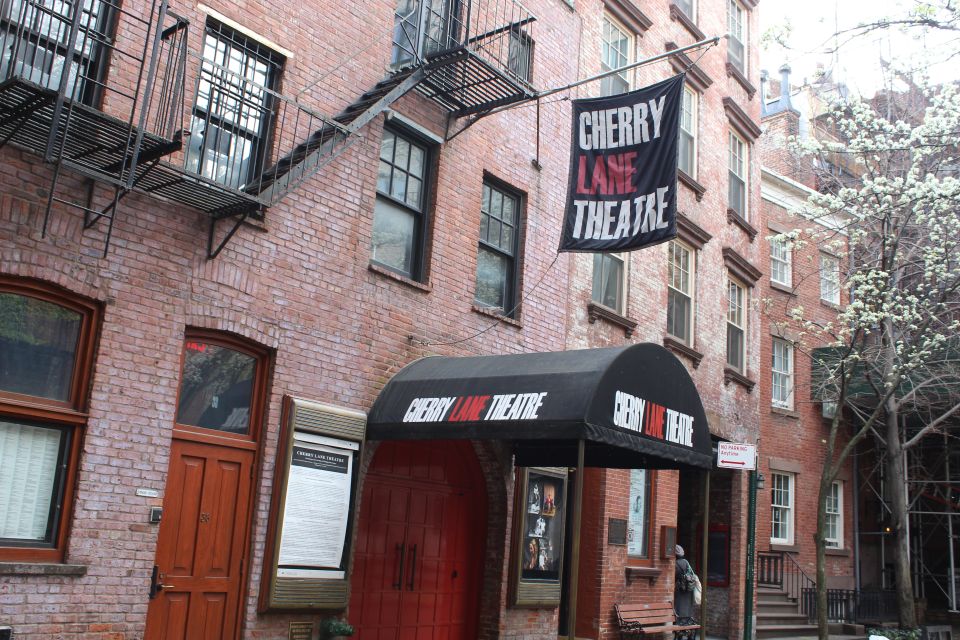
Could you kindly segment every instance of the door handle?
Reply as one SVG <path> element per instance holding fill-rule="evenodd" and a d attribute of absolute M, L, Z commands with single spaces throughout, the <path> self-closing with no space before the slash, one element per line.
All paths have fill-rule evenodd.
<path fill-rule="evenodd" d="M 408 585 L 408 589 L 413 592 L 414 587 L 416 568 L 417 544 L 413 544 L 412 547 L 411 561 L 410 568 L 410 577 Z"/>
<path fill-rule="evenodd" d="M 159 570 L 158 566 L 154 565 L 151 576 L 151 580 L 149 594 L 149 598 L 152 599 L 156 597 L 159 593 L 161 591 L 165 589 L 172 589 L 176 588 L 175 585 L 161 584 L 160 581 L 164 579 L 164 575 Z"/>
<path fill-rule="evenodd" d="M 398 590 L 402 590 L 403 575 L 404 569 L 405 547 L 403 543 L 396 543 L 396 549 L 399 553 L 399 558 L 397 579 L 392 586 Z"/>

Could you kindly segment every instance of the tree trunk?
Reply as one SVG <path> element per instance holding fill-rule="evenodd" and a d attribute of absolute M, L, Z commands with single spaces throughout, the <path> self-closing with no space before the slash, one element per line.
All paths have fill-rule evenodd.
<path fill-rule="evenodd" d="M 888 404 L 886 419 L 887 457 L 887 486 L 892 516 L 892 526 L 894 538 L 893 558 L 895 566 L 896 588 L 901 628 L 912 629 L 917 627 L 913 588 L 911 578 L 909 549 L 907 499 L 905 471 L 905 452 L 902 446 L 898 414 L 892 400 Z"/>
<path fill-rule="evenodd" d="M 829 634 L 825 561 L 826 507 L 826 502 L 831 483 L 828 482 L 829 464 L 825 464 L 821 472 L 821 478 L 817 506 L 817 526 L 814 538 L 816 549 L 816 599 L 818 636 L 819 640 L 829 640 Z"/>

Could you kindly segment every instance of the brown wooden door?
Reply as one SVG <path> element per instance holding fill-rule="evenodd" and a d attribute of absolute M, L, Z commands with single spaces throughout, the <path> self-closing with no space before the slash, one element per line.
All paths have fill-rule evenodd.
<path fill-rule="evenodd" d="M 467 640 L 475 637 L 485 533 L 486 503 L 481 471 L 469 444 L 462 443 L 381 443 L 365 480 L 352 578 L 349 618 L 357 627 L 357 640 Z"/>
<path fill-rule="evenodd" d="M 236 636 L 243 579 L 245 543 L 250 517 L 254 450 L 173 439 L 156 559 L 161 589 L 150 603 L 148 611 L 146 640 L 229 640 Z"/>

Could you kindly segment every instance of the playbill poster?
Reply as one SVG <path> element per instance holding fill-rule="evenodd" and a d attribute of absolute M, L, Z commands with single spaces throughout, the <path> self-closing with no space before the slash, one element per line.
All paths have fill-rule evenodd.
<path fill-rule="evenodd" d="M 634 250 L 664 242 L 676 236 L 677 163 L 679 124 L 684 78 L 682 74 L 665 81 L 631 92 L 614 96 L 573 101 L 571 160 L 561 251 L 617 252 Z"/>
<path fill-rule="evenodd" d="M 288 476 L 279 553 L 278 576 L 291 577 L 344 578 L 343 555 L 351 506 L 350 501 L 356 443 L 298 433 L 294 437 L 290 470 Z"/>

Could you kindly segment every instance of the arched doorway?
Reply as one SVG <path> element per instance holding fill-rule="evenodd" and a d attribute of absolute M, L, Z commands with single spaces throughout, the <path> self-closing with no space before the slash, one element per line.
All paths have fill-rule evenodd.
<path fill-rule="evenodd" d="M 487 504 L 482 471 L 470 442 L 430 441 L 381 442 L 365 479 L 352 576 L 349 619 L 357 628 L 357 640 L 400 640 L 408 638 L 442 638 L 446 640 L 469 640 L 476 637 L 478 610 L 485 542 Z"/>

